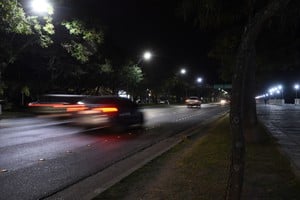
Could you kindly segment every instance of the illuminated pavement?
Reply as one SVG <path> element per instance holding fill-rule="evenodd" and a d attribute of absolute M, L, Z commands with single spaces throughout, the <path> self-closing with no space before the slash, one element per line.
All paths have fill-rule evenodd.
<path fill-rule="evenodd" d="M 268 105 L 258 104 L 257 107 L 258 116 L 270 133 L 277 139 L 278 144 L 280 144 L 282 152 L 289 158 L 291 162 L 296 175 L 300 177 L 300 105 L 287 104 L 283 105 Z"/>

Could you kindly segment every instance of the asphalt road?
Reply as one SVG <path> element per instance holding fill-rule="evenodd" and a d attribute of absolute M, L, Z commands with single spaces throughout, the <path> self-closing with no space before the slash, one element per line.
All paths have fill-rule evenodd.
<path fill-rule="evenodd" d="M 143 109 L 146 121 L 144 129 L 130 130 L 123 133 L 114 133 L 101 129 L 87 130 L 82 127 L 76 127 L 71 125 L 69 120 L 59 120 L 51 118 L 29 118 L 9 120 L 1 120 L 0 125 L 0 194 L 0 200 L 20 199 L 24 200 L 31 199 L 41 199 L 49 197 L 87 178 L 92 176 L 105 169 L 114 165 L 120 161 L 127 159 L 138 152 L 151 146 L 165 139 L 175 136 L 183 131 L 192 127 L 208 121 L 221 115 L 228 111 L 228 106 L 223 106 L 215 104 L 204 104 L 201 109 L 189 109 L 184 106 L 152 107 Z"/>

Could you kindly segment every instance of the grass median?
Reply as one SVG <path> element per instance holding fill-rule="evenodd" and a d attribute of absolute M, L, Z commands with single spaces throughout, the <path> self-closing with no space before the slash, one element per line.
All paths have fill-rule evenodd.
<path fill-rule="evenodd" d="M 149 163 L 106 191 L 101 194 L 95 199 L 99 200 L 110 199 L 145 199 L 149 200 L 164 199 L 171 199 L 175 200 L 188 199 L 224 199 L 229 168 L 229 163 L 231 142 L 231 138 L 228 117 L 225 117 L 210 125 L 208 129 L 204 130 L 206 132 L 205 136 L 197 137 L 197 133 L 194 137 L 185 140 L 181 143 L 163 155 Z M 272 138 L 268 136 L 264 129 L 260 127 L 259 132 L 265 135 L 265 140 L 258 144 L 247 144 L 245 176 L 243 194 L 243 199 L 300 199 L 300 183 L 291 171 L 289 161 L 279 153 L 277 144 Z M 199 129 L 199 133 L 204 131 Z"/>

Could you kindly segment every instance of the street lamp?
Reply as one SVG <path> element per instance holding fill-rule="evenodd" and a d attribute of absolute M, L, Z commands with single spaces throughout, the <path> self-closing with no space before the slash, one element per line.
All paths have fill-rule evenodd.
<path fill-rule="evenodd" d="M 137 63 L 138 66 L 143 60 L 147 61 L 151 60 L 152 56 L 152 53 L 148 51 L 144 52 L 144 54 L 142 56 L 141 55 Z"/>
<path fill-rule="evenodd" d="M 294 87 L 294 88 L 296 92 L 296 100 L 297 98 L 297 92 L 299 89 L 299 84 L 295 84 Z"/>
<path fill-rule="evenodd" d="M 181 76 L 182 75 L 186 75 L 187 71 L 185 68 L 181 68 L 180 71 Z M 187 84 L 183 84 L 185 85 L 185 95 L 187 98 L 187 92 L 188 94 L 187 90 L 187 86 L 188 88 Z"/>
<path fill-rule="evenodd" d="M 277 88 L 279 94 L 280 92 L 283 100 L 283 89 L 282 85 L 278 85 Z"/>
<path fill-rule="evenodd" d="M 196 79 L 197 83 L 202 83 L 203 79 L 200 77 L 199 77 Z"/>
<path fill-rule="evenodd" d="M 151 52 L 147 51 L 146 51 L 143 56 L 144 60 L 149 60 L 153 57 L 152 56 Z"/>
<path fill-rule="evenodd" d="M 180 74 L 185 75 L 186 73 L 187 72 L 185 68 L 183 68 L 180 70 Z"/>
<path fill-rule="evenodd" d="M 31 5 L 32 8 L 34 12 L 41 14 L 45 14 L 46 13 L 50 15 L 54 14 L 53 13 L 53 6 L 46 0 L 32 0 Z"/>
<path fill-rule="evenodd" d="M 197 95 L 200 96 L 201 96 L 202 92 L 202 84 L 201 84 L 203 80 L 201 77 L 197 77 L 196 79 L 197 85 L 198 83 L 200 87 L 197 87 Z"/>

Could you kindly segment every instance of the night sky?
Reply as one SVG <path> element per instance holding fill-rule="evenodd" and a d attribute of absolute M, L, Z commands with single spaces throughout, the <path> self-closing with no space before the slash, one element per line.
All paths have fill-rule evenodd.
<path fill-rule="evenodd" d="M 178 73 L 180 68 L 185 67 L 188 71 L 186 78 L 193 80 L 198 76 L 203 77 L 205 83 L 211 84 L 225 83 L 220 80 L 217 72 L 220 65 L 206 57 L 209 51 L 216 34 L 202 31 L 194 26 L 191 21 L 184 21 L 183 17 L 180 13 L 174 0 L 88 0 L 83 1 L 79 0 L 68 0 L 66 4 L 63 8 L 55 8 L 57 17 L 74 16 L 80 18 L 92 19 L 98 21 L 100 26 L 104 27 L 105 33 L 105 41 L 108 45 L 113 44 L 127 53 L 131 59 L 137 62 L 142 54 L 145 50 L 150 50 L 154 55 L 153 59 L 149 62 L 142 62 L 141 65 L 144 71 L 152 81 L 157 82 L 169 77 L 173 74 Z M 261 91 L 273 84 L 281 83 L 290 85 L 285 87 L 291 87 L 292 82 L 296 81 L 299 74 L 299 69 L 292 72 L 284 71 L 270 72 L 265 75 L 265 85 L 259 85 Z"/>
<path fill-rule="evenodd" d="M 215 83 L 219 81 L 216 71 L 217 71 L 218 65 L 207 58 L 207 54 L 210 48 L 210 45 L 213 38 L 210 33 L 202 32 L 189 22 L 184 21 L 183 17 L 179 12 L 175 1 L 167 0 L 162 1 L 156 0 L 141 1 L 139 0 L 97 0 L 87 0 L 85 1 L 69 1 L 69 8 L 63 8 L 69 12 L 75 12 L 83 17 L 97 19 L 105 29 L 105 36 L 104 40 L 112 42 L 120 48 L 128 53 L 132 60 L 138 61 L 143 52 L 147 50 L 151 51 L 154 55 L 153 59 L 149 62 L 145 62 L 141 63 L 144 70 L 152 80 L 158 81 L 178 72 L 180 68 L 185 67 L 188 71 L 188 78 L 193 79 L 197 76 L 201 76 L 208 83 Z"/>

